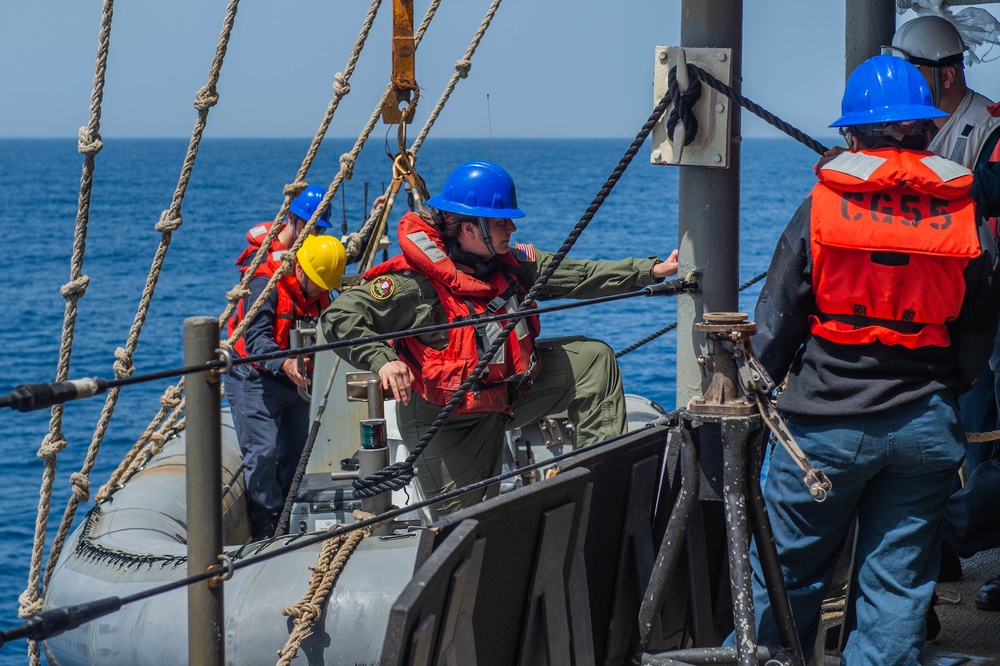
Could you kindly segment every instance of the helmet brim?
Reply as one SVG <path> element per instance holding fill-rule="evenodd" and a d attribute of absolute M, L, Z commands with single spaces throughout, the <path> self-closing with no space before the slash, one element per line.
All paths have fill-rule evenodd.
<path fill-rule="evenodd" d="M 949 114 L 934 107 L 922 105 L 902 105 L 867 111 L 848 113 L 843 115 L 832 123 L 828 127 L 840 127 L 870 124 L 900 122 L 914 120 L 949 117 Z"/>
<path fill-rule="evenodd" d="M 513 219 L 526 217 L 526 213 L 521 208 L 504 208 L 476 207 L 468 206 L 452 201 L 447 200 L 443 195 L 439 194 L 432 197 L 427 201 L 428 205 L 442 211 L 475 217 L 498 218 Z"/>

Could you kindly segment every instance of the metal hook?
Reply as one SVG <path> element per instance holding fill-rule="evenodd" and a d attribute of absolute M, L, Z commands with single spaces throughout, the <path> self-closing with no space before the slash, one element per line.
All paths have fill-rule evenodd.
<path fill-rule="evenodd" d="M 222 573 L 213 577 L 208 580 L 208 586 L 214 588 L 219 586 L 232 578 L 235 570 L 233 561 L 227 554 L 223 553 L 217 557 L 220 564 L 210 566 L 208 570 L 211 571 L 217 569 L 221 569 Z"/>
<path fill-rule="evenodd" d="M 212 370 L 216 375 L 227 374 L 233 369 L 233 360 L 231 350 L 220 347 L 215 350 L 215 352 L 219 357 L 219 361 L 223 362 L 223 366 Z"/>

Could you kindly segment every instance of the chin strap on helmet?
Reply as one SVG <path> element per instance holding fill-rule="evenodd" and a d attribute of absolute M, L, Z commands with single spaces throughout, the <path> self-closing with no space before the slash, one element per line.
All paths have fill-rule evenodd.
<path fill-rule="evenodd" d="M 489 231 L 487 219 L 481 216 L 477 216 L 478 223 L 483 237 L 483 241 L 491 256 L 493 256 L 497 254 L 492 242 L 492 238 Z"/>

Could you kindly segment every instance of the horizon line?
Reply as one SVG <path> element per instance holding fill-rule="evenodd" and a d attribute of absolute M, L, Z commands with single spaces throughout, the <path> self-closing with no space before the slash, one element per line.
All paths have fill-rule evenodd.
<path fill-rule="evenodd" d="M 492 140 L 504 140 L 561 141 L 572 140 L 576 141 L 599 140 L 630 140 L 635 137 L 623 136 L 589 136 L 585 137 L 575 136 L 493 136 Z M 202 141 L 209 140 L 297 140 L 310 141 L 314 137 L 308 136 L 222 136 L 202 137 Z M 101 135 L 102 141 L 113 140 L 189 140 L 191 135 L 143 136 L 130 135 L 110 136 Z M 0 136 L 0 141 L 17 140 L 58 140 L 77 141 L 78 137 L 65 135 L 45 136 Z M 777 132 L 773 134 L 763 134 L 743 135 L 741 139 L 781 139 L 792 138 Z M 440 137 L 435 140 L 490 140 L 490 136 L 460 136 Z M 326 140 L 357 140 L 354 136 L 327 136 Z M 829 135 L 816 135 L 816 139 L 836 139 L 839 135 L 831 134 Z"/>

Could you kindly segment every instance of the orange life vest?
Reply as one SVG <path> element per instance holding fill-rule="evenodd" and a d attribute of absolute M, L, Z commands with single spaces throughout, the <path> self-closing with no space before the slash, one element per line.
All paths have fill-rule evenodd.
<path fill-rule="evenodd" d="M 249 266 L 250 261 L 262 245 L 266 237 L 274 222 L 268 221 L 256 225 L 247 231 L 246 238 L 248 245 L 238 257 L 236 263 L 241 273 L 245 272 Z M 276 236 L 272 241 L 269 249 L 270 253 L 268 260 L 280 261 L 282 252 L 288 250 L 287 246 L 278 240 Z"/>
<path fill-rule="evenodd" d="M 474 319 L 513 311 L 524 298 L 525 291 L 514 275 L 520 264 L 508 253 L 496 256 L 502 267 L 481 279 L 459 271 L 446 252 L 444 242 L 438 231 L 415 214 L 407 213 L 400 222 L 398 238 L 403 253 L 365 272 L 364 279 L 374 280 L 383 275 L 411 270 L 427 277 L 437 292 L 448 322 Z M 401 360 L 409 366 L 414 376 L 413 389 L 432 404 L 445 405 L 468 377 L 507 322 L 500 321 L 473 326 L 458 327 L 449 331 L 449 341 L 445 348 L 438 350 L 423 343 L 415 336 L 393 342 Z M 484 376 L 455 409 L 455 414 L 494 413 L 511 413 L 509 387 L 525 390 L 540 370 L 534 342 L 540 329 L 537 315 L 521 319 L 497 353 Z"/>
<path fill-rule="evenodd" d="M 887 148 L 841 154 L 818 168 L 819 182 L 812 191 L 810 239 L 813 258 L 812 286 L 819 314 L 809 316 L 812 334 L 842 344 L 868 344 L 876 341 L 913 349 L 928 346 L 948 347 L 951 343 L 946 324 L 958 317 L 965 295 L 964 271 L 970 259 L 980 255 L 974 203 L 969 194 L 973 181 L 969 169 L 928 152 Z"/>
<path fill-rule="evenodd" d="M 308 300 L 303 293 L 293 271 L 281 277 L 275 286 L 277 298 L 272 334 L 273 338 L 279 349 L 286 350 L 290 348 L 290 330 L 295 322 L 308 317 L 318 317 L 330 303 L 329 295 L 325 293 L 317 298 Z M 264 277 L 270 279 L 281 265 L 280 260 L 270 259 L 258 267 L 253 278 Z M 235 314 L 227 321 L 227 336 L 231 336 L 233 332 L 245 316 L 245 299 L 240 299 Z M 242 336 L 234 342 L 233 348 L 240 357 L 249 356 Z M 256 364 L 252 364 L 256 367 L 261 368 Z"/>

